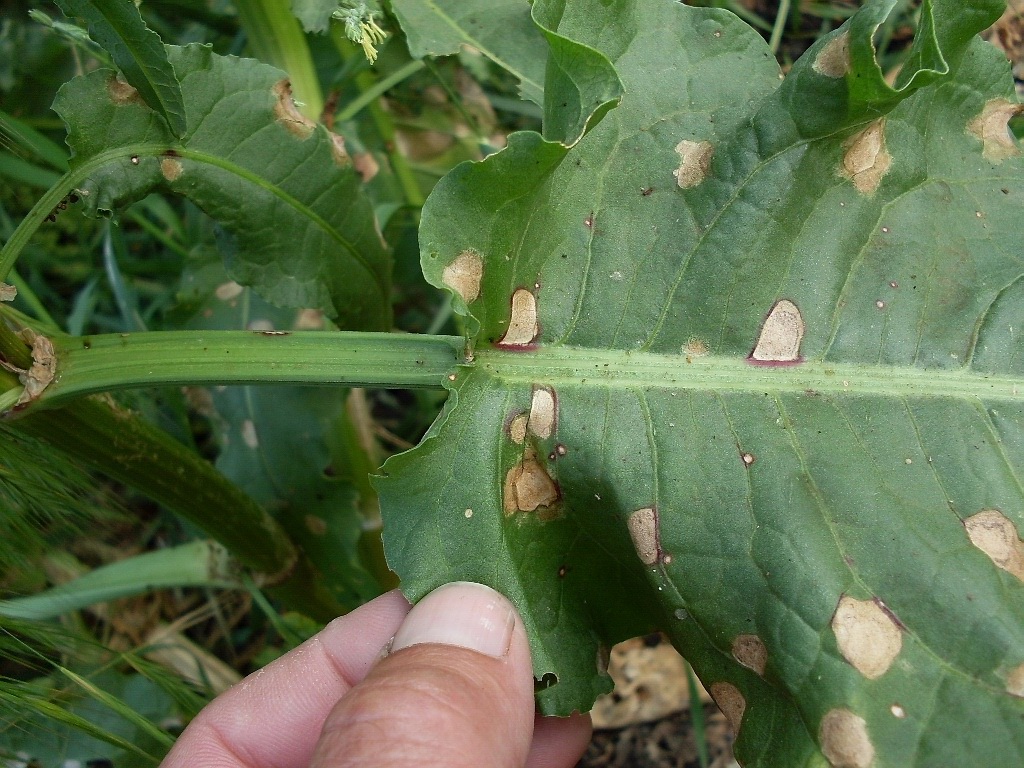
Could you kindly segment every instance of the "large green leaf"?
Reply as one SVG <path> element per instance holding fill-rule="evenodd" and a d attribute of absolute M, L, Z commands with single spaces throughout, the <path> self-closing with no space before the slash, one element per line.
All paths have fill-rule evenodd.
<path fill-rule="evenodd" d="M 215 55 L 200 45 L 169 49 L 170 60 L 179 76 L 188 115 L 188 127 L 180 140 L 169 133 L 163 121 L 139 99 L 134 90 L 108 70 L 98 70 L 63 86 L 53 107 L 68 123 L 72 172 L 83 177 L 84 202 L 90 210 L 108 213 L 159 188 L 189 197 L 235 235 L 226 261 L 231 277 L 281 306 L 321 308 L 345 327 L 356 330 L 381 330 L 390 328 L 390 261 L 377 230 L 371 206 L 364 194 L 339 137 L 301 116 L 295 108 L 284 72 L 255 61 Z"/>
<path fill-rule="evenodd" d="M 608 683 L 594 662 L 610 643 L 656 626 L 670 633 L 738 729 L 737 756 L 745 766 L 1021 765 L 1024 756 L 1024 412 L 1024 166 L 1005 122 L 1017 108 L 1006 61 L 973 35 L 1000 14 L 1001 2 L 925 2 L 911 57 L 891 88 L 874 60 L 871 37 L 895 2 L 875 1 L 807 52 L 783 80 L 763 40 L 728 13 L 661 0 L 537 0 L 533 16 L 554 34 L 601 51 L 613 65 L 624 91 L 619 106 L 571 148 L 525 132 L 483 163 L 462 165 L 437 185 L 423 213 L 422 264 L 430 282 L 453 290 L 456 309 L 468 313 L 472 352 L 454 380 L 447 406 L 419 447 L 390 461 L 380 482 L 388 554 L 412 599 L 451 579 L 483 580 L 510 595 L 521 609 L 531 638 L 541 707 L 552 714 L 587 708 Z"/>

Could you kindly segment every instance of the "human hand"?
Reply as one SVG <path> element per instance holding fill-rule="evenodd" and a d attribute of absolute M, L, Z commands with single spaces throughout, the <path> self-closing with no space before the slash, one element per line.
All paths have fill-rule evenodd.
<path fill-rule="evenodd" d="M 170 768 L 450 768 L 571 768 L 586 748 L 590 735 L 590 717 L 544 718 L 534 715 L 533 676 L 528 644 L 521 617 L 504 597 L 487 587 L 463 582 L 441 586 L 413 607 L 395 590 L 330 623 L 323 631 L 213 700 L 188 726 L 160 767 Z M 390 653 L 381 659 L 382 650 L 393 637 Z"/>

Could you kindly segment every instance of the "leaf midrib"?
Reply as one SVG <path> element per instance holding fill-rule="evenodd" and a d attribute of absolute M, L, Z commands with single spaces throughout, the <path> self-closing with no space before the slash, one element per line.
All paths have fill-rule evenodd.
<path fill-rule="evenodd" d="M 1024 402 L 1024 377 L 1001 373 L 989 374 L 962 369 L 943 369 L 811 361 L 775 366 L 754 364 L 743 358 L 716 356 L 703 357 L 560 346 L 527 350 L 481 349 L 476 352 L 475 367 L 494 377 L 510 383 L 542 383 L 553 386 L 580 386 L 588 384 L 614 388 L 640 387 L 727 392 L 866 395 L 898 397 L 936 397 Z"/>

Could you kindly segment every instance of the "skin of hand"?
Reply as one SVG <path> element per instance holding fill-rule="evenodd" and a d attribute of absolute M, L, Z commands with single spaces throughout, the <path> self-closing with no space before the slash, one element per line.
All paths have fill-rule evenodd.
<path fill-rule="evenodd" d="M 482 585 L 459 581 L 437 588 L 412 607 L 398 591 L 390 592 L 336 620 L 312 638 L 216 698 L 188 725 L 160 768 L 398 768 L 572 768 L 590 742 L 590 717 L 549 718 L 534 716 L 533 675 L 528 643 L 521 618 L 507 598 Z"/>

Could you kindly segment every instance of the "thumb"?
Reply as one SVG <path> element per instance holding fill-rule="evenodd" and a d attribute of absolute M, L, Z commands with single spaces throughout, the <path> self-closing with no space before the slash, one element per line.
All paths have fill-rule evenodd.
<path fill-rule="evenodd" d="M 521 768 L 526 762 L 533 735 L 534 716 L 533 677 L 528 644 L 522 621 L 509 600 L 483 585 L 462 582 L 444 585 L 423 598 L 408 614 L 395 636 L 390 652 L 332 710 L 325 722 L 310 768 L 386 768 L 410 766 L 457 768 Z"/>

